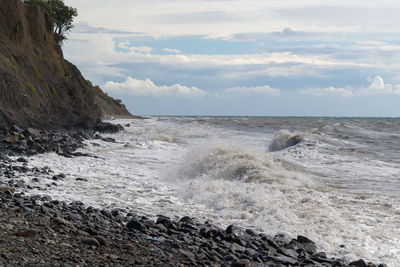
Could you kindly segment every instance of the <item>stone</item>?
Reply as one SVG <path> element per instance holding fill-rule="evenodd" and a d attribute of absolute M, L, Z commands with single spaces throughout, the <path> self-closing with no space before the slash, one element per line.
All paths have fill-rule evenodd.
<path fill-rule="evenodd" d="M 306 242 L 306 244 L 310 243 L 314 244 L 314 242 L 306 237 L 304 236 L 299 235 L 298 237 L 297 235 L 297 241 L 300 243 L 305 244 Z"/>
<path fill-rule="evenodd" d="M 255 250 L 250 248 L 246 248 L 244 252 L 245 254 L 250 256 L 251 257 L 252 257 L 257 254 L 259 253 Z"/>
<path fill-rule="evenodd" d="M 137 220 L 135 219 L 133 219 L 129 221 L 127 225 L 127 228 L 135 230 L 142 231 L 144 229 L 142 223 L 141 223 Z"/>
<path fill-rule="evenodd" d="M 17 159 L 17 162 L 26 163 L 29 161 L 25 158 L 23 157 L 21 157 Z"/>
<path fill-rule="evenodd" d="M 243 253 L 246 249 L 245 247 L 241 246 L 236 243 L 232 243 L 230 247 L 230 249 L 236 252 Z"/>
<path fill-rule="evenodd" d="M 166 233 L 168 232 L 168 229 L 162 224 L 157 224 L 156 223 L 155 228 L 159 230 L 159 232 Z"/>
<path fill-rule="evenodd" d="M 298 265 L 298 261 L 297 259 L 293 259 L 293 258 L 281 255 L 279 256 L 270 257 L 273 259 L 273 260 L 281 263 L 285 265 Z"/>
<path fill-rule="evenodd" d="M 188 258 L 193 262 L 195 261 L 195 255 L 191 252 L 183 249 L 179 249 L 179 252 L 184 255 L 184 256 Z"/>
<path fill-rule="evenodd" d="M 73 224 L 65 219 L 60 217 L 57 217 L 53 219 L 54 222 L 60 225 L 68 226 L 69 227 L 73 227 Z"/>
<path fill-rule="evenodd" d="M 250 260 L 246 259 L 239 259 L 239 260 L 233 263 L 232 266 L 233 267 L 247 267 L 252 266 L 252 262 L 251 264 Z"/>
<path fill-rule="evenodd" d="M 226 262 L 234 262 L 238 261 L 238 259 L 235 255 L 229 254 L 227 255 L 222 259 Z"/>
<path fill-rule="evenodd" d="M 29 229 L 13 234 L 18 237 L 31 238 L 36 236 L 37 234 L 36 232 Z"/>
<path fill-rule="evenodd" d="M 117 141 L 113 138 L 109 137 L 106 137 L 101 139 L 106 142 L 114 143 Z"/>
<path fill-rule="evenodd" d="M 339 259 L 333 261 L 331 266 L 334 267 L 347 267 L 348 265 L 344 262 L 341 260 L 337 260 Z"/>
<path fill-rule="evenodd" d="M 104 238 L 100 236 L 95 236 L 94 238 L 98 241 L 101 246 L 104 246 L 106 244 L 106 240 Z"/>
<path fill-rule="evenodd" d="M 367 267 L 367 265 L 365 261 L 361 259 L 360 260 L 351 262 L 349 265 L 349 266 L 362 267 Z"/>
<path fill-rule="evenodd" d="M 229 225 L 226 229 L 226 231 L 225 229 L 226 234 L 231 235 L 235 235 L 233 236 L 239 237 L 244 235 L 244 231 L 240 228 L 234 225 Z"/>
<path fill-rule="evenodd" d="M 159 217 L 156 222 L 156 224 L 160 224 L 164 225 L 167 229 L 173 228 L 171 229 L 176 230 L 176 228 L 168 217 Z"/>
<path fill-rule="evenodd" d="M 182 217 L 179 221 L 183 223 L 193 223 L 192 219 L 188 216 L 183 216 L 185 217 Z"/>
<path fill-rule="evenodd" d="M 93 238 L 89 238 L 91 237 L 87 238 L 83 238 L 82 240 L 82 243 L 87 245 L 99 247 L 100 245 L 100 244 L 97 239 Z"/>

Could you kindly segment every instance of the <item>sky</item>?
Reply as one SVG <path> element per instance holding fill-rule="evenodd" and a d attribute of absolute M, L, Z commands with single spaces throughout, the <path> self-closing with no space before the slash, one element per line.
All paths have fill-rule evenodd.
<path fill-rule="evenodd" d="M 74 27 L 63 45 L 64 57 L 78 66 L 85 78 L 100 86 L 106 93 L 123 101 L 131 113 L 140 115 L 285 116 L 365 116 L 400 117 L 400 17 L 398 13 L 400 1 L 396 0 L 207 0 L 84 0 L 65 0 L 66 4 L 78 9 L 78 16 L 74 22 Z"/>

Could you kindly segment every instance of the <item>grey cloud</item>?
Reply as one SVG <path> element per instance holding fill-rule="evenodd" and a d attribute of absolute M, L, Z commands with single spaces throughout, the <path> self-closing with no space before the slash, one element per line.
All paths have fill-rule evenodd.
<path fill-rule="evenodd" d="M 157 16 L 158 21 L 163 23 L 170 24 L 181 24 L 200 23 L 204 23 L 229 22 L 243 20 L 243 18 L 239 16 L 229 13 L 217 11 L 210 11 L 208 12 L 201 12 L 183 13 L 185 14 L 180 13 L 164 15 Z"/>
<path fill-rule="evenodd" d="M 114 29 L 110 29 L 102 27 L 95 27 L 86 22 L 81 22 L 76 24 L 73 30 L 76 33 L 96 34 L 128 34 L 136 35 L 145 34 L 141 32 L 139 32 L 123 31 Z"/>
<path fill-rule="evenodd" d="M 315 32 L 297 31 L 287 27 L 281 31 L 277 32 L 256 32 L 242 33 L 234 34 L 228 38 L 232 40 L 243 41 L 256 41 L 264 40 L 287 41 L 311 40 L 326 40 L 329 35 L 325 33 L 319 32 Z"/>

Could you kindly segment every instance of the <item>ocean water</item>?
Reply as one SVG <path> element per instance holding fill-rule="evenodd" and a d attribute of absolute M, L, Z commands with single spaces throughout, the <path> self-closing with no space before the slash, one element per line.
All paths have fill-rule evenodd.
<path fill-rule="evenodd" d="M 89 139 L 81 152 L 90 153 L 98 157 L 64 158 L 52 153 L 30 157 L 29 167 L 49 167 L 55 173 L 39 176 L 39 182 L 33 182 L 31 174 L 23 178 L 34 188 L 30 194 L 44 194 L 69 201 L 78 200 L 88 205 L 111 208 L 122 207 L 143 215 L 163 214 L 176 218 L 188 215 L 203 220 L 208 219 L 224 227 L 234 223 L 273 235 L 280 233 L 293 237 L 299 234 L 307 236 L 318 243 L 320 249 L 328 252 L 328 256 L 343 257 L 354 260 L 359 258 L 386 263 L 390 266 L 398 266 L 400 262 L 400 119 L 382 118 L 378 119 L 346 118 L 279 118 L 257 117 L 151 117 L 141 120 L 115 120 L 111 122 L 126 125 L 124 131 L 109 136 L 115 139 L 115 143 Z M 57 181 L 58 186 L 47 186 L 51 181 L 51 175 L 65 172 L 66 178 L 62 181 Z M 82 177 L 87 181 L 76 181 Z"/>

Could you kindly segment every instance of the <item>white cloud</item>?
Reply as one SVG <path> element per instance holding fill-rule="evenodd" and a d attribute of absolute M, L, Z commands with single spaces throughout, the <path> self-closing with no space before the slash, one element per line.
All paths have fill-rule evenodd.
<path fill-rule="evenodd" d="M 117 47 L 133 54 L 148 54 L 152 52 L 153 50 L 153 48 L 145 46 L 135 47 L 137 46 L 132 46 L 129 41 L 122 41 L 124 42 L 119 42 L 117 43 Z"/>
<path fill-rule="evenodd" d="M 315 96 L 320 97 L 318 96 L 329 95 L 335 95 L 343 97 L 353 97 L 354 94 L 353 93 L 351 89 L 347 88 L 341 88 L 329 87 L 327 88 L 310 88 L 306 90 L 302 90 L 301 93 Z"/>
<path fill-rule="evenodd" d="M 181 53 L 181 51 L 177 49 L 165 48 L 162 50 L 168 53 L 179 54 Z"/>
<path fill-rule="evenodd" d="M 189 97 L 187 98 L 196 97 L 200 97 L 205 95 L 205 92 L 195 87 L 189 87 L 178 84 L 175 84 L 171 86 L 158 86 L 154 84 L 154 82 L 149 79 L 144 80 L 140 80 L 128 77 L 125 82 L 117 82 L 109 81 L 102 87 L 108 92 L 109 92 L 121 95 L 149 96 L 161 97 L 164 96 L 170 96 Z"/>
<path fill-rule="evenodd" d="M 302 90 L 301 93 L 315 96 L 319 97 L 325 95 L 337 95 L 343 97 L 363 96 L 380 95 L 400 95 L 400 83 L 394 86 L 391 84 L 385 83 L 383 78 L 380 76 L 376 76 L 372 79 L 370 78 L 366 79 L 371 83 L 368 87 L 356 90 L 349 87 L 343 88 L 327 87 L 329 88 L 310 88 L 306 90 Z"/>
<path fill-rule="evenodd" d="M 234 87 L 226 89 L 222 92 L 226 95 L 227 94 L 259 94 L 273 96 L 280 96 L 280 90 L 275 88 L 273 88 L 267 85 L 263 85 L 265 86 L 249 87 Z"/>
<path fill-rule="evenodd" d="M 384 82 L 383 78 L 379 76 L 377 76 L 372 79 L 366 79 L 371 83 L 369 87 L 360 89 L 357 93 L 362 96 L 375 95 L 400 95 L 400 85 L 397 85 L 393 86 L 392 84 L 388 84 Z"/>

